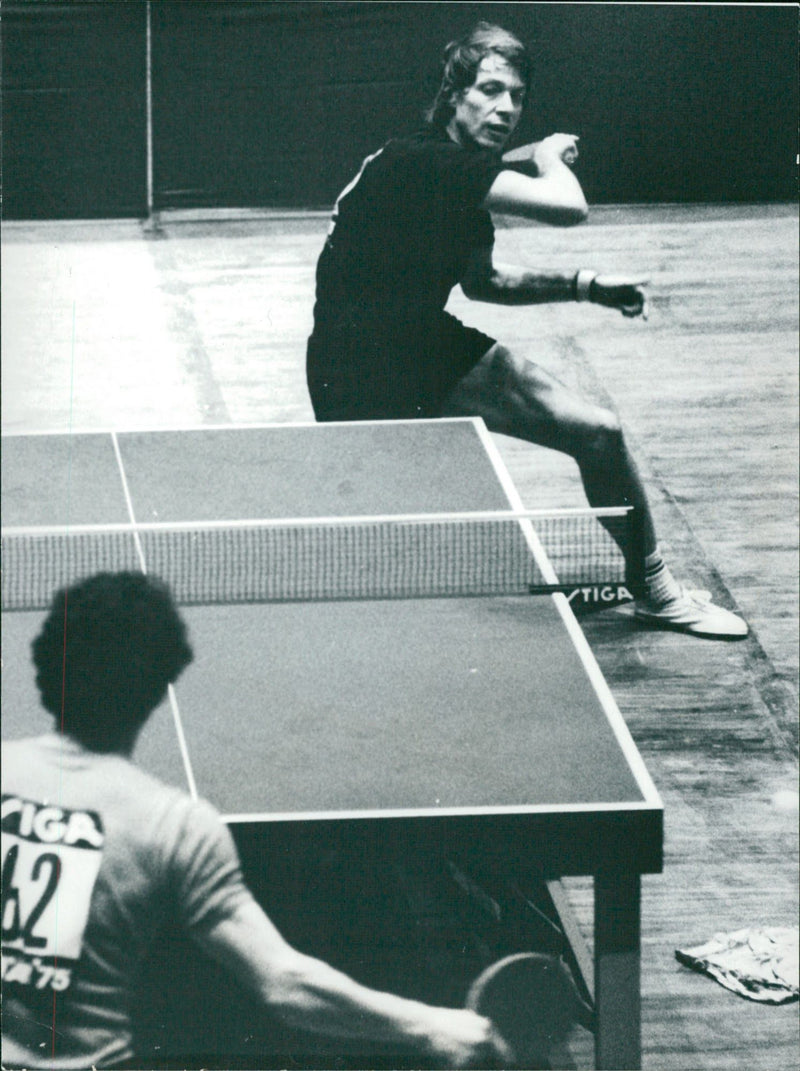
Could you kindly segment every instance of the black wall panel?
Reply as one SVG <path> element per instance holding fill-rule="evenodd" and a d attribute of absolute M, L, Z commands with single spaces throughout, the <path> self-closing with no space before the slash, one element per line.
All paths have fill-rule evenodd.
<path fill-rule="evenodd" d="M 730 201 L 794 199 L 796 194 L 797 110 L 797 9 L 703 5 L 404 3 L 193 3 L 157 4 L 156 131 L 159 147 L 156 186 L 161 204 L 226 204 L 329 205 L 364 156 L 391 135 L 414 128 L 435 91 L 442 46 L 482 17 L 508 27 L 532 46 L 536 71 L 529 111 L 518 134 L 528 141 L 559 129 L 581 134 L 581 177 L 591 202 Z"/>
<path fill-rule="evenodd" d="M 577 168 L 591 203 L 795 200 L 797 195 L 798 9 L 793 5 L 623 4 L 327 2 L 260 0 L 152 0 L 154 197 L 155 208 L 210 206 L 328 207 L 363 157 L 392 135 L 414 129 L 435 90 L 442 46 L 483 16 L 506 26 L 530 44 L 534 58 L 534 86 L 519 140 L 531 140 L 558 129 L 580 134 L 582 154 Z M 146 209 L 144 0 L 63 3 L 16 0 L 3 6 L 4 216 L 137 215 Z"/>
<path fill-rule="evenodd" d="M 2 3 L 3 214 L 5 218 L 80 218 L 141 216 L 146 210 L 145 4 L 139 1 L 54 3 L 45 1 L 36 3 Z"/>
<path fill-rule="evenodd" d="M 408 18 L 416 5 L 396 3 L 334 4 L 228 2 L 224 5 L 168 4 L 154 8 L 154 83 L 157 87 L 154 126 L 159 148 L 155 182 L 159 204 L 219 204 L 330 205 L 360 158 L 393 134 L 418 125 L 427 87 L 434 86 L 440 42 L 418 41 L 417 32 L 426 30 L 424 18 Z M 423 5 L 432 19 L 435 5 Z M 187 21 L 187 6 L 195 9 Z"/>

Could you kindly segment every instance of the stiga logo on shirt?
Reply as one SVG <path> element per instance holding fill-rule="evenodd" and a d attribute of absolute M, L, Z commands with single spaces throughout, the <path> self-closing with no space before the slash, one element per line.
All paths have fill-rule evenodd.
<path fill-rule="evenodd" d="M 93 811 L 73 810 L 4 794 L 2 798 L 2 980 L 42 989 L 66 989 L 70 984 L 72 968 L 80 957 L 92 894 L 101 863 L 104 835 L 101 817 Z"/>
<path fill-rule="evenodd" d="M 75 845 L 92 848 L 101 848 L 104 838 L 102 824 L 98 815 L 89 811 L 69 811 L 57 806 L 36 803 L 4 795 L 2 799 L 2 832 L 16 835 L 21 838 L 46 844 L 58 844 Z"/>

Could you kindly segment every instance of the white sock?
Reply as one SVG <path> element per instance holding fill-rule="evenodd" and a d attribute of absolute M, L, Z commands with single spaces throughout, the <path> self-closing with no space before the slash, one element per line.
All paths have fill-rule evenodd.
<path fill-rule="evenodd" d="M 681 588 L 672 575 L 661 555 L 660 550 L 657 546 L 654 552 L 645 557 L 645 579 L 646 597 L 654 605 L 661 606 L 681 596 Z"/>

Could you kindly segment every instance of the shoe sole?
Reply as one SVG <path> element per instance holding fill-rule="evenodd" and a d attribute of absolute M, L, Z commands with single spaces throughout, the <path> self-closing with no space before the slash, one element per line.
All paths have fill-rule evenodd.
<path fill-rule="evenodd" d="M 631 616 L 637 621 L 650 627 L 656 627 L 664 630 L 680 632 L 685 634 L 702 638 L 732 642 L 743 640 L 749 636 L 749 628 L 743 633 L 720 632 L 710 631 L 701 627 L 667 621 L 657 616 L 651 616 L 634 610 Z"/>

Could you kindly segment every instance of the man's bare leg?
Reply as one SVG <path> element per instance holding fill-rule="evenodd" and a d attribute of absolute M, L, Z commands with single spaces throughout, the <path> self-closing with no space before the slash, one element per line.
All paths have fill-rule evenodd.
<path fill-rule="evenodd" d="M 618 419 L 611 411 L 582 399 L 549 373 L 534 363 L 517 357 L 497 343 L 450 394 L 445 404 L 444 415 L 480 415 L 490 430 L 563 452 L 574 458 L 578 466 L 589 505 L 595 508 L 629 505 L 639 511 L 643 524 L 643 549 L 646 556 L 656 549 L 656 537 L 650 508 L 638 470 L 628 451 Z"/>
<path fill-rule="evenodd" d="M 441 415 L 481 416 L 490 430 L 563 452 L 576 459 L 590 507 L 631 505 L 639 512 L 642 526 L 642 545 L 636 550 L 645 560 L 631 560 L 631 548 L 622 547 L 633 576 L 644 574 L 644 589 L 637 592 L 637 616 L 652 623 L 702 635 L 730 638 L 747 635 L 747 627 L 738 617 L 688 593 L 674 580 L 659 552 L 650 506 L 636 465 L 629 452 L 617 416 L 609 410 L 582 399 L 540 366 L 517 356 L 497 342 L 447 396 Z"/>

